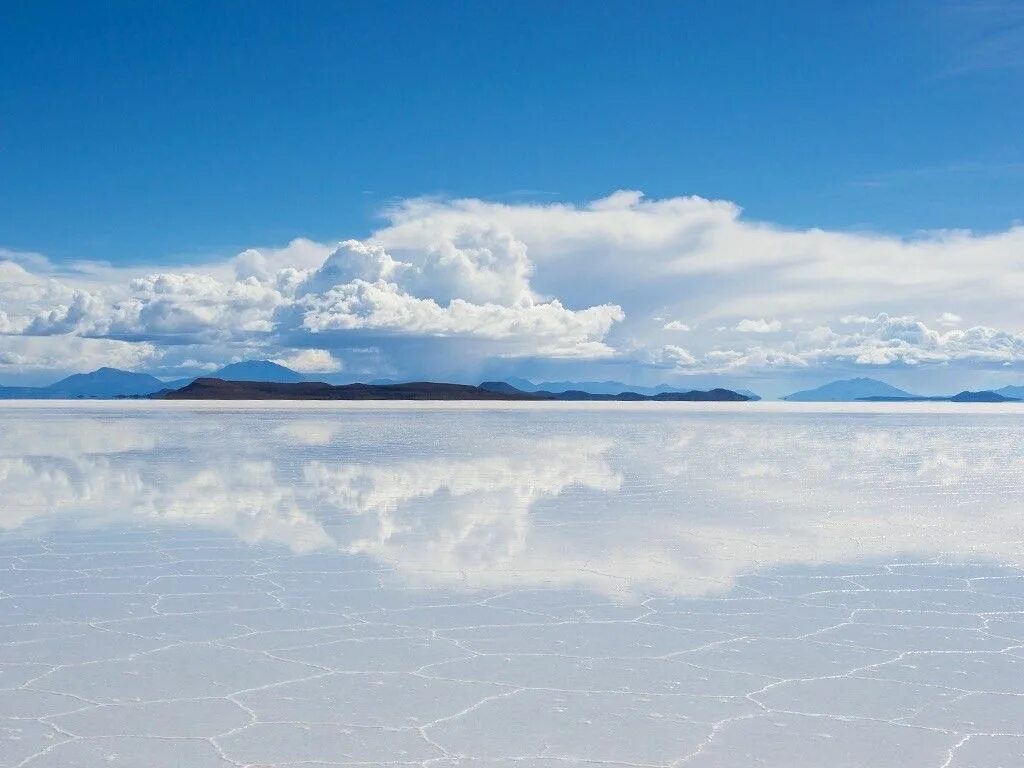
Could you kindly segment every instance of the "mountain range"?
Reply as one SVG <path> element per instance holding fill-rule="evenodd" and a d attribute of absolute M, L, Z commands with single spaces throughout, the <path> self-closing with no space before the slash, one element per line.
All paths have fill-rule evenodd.
<path fill-rule="evenodd" d="M 693 390 L 686 392 L 667 384 L 648 386 L 629 385 L 618 381 L 552 381 L 536 383 L 523 378 L 511 377 L 502 381 L 485 382 L 475 389 L 510 395 L 538 395 L 540 399 L 577 400 L 632 400 L 729 399 L 760 400 L 759 396 L 749 390 L 717 388 L 706 391 Z M 145 397 L 188 387 L 200 377 L 164 381 L 148 374 L 103 367 L 88 373 L 74 374 L 46 386 L 0 386 L 0 399 L 60 399 Z M 816 388 L 793 393 L 781 399 L 793 402 L 916 401 L 991 402 L 1024 400 L 1024 386 L 1010 385 L 997 389 L 974 392 L 967 391 L 949 396 L 928 396 L 912 393 L 875 379 L 861 377 L 830 382 Z M 311 381 L 306 376 L 283 365 L 267 360 L 252 360 L 230 364 L 202 378 L 232 382 L 299 384 Z M 376 379 L 363 386 L 388 387 L 404 383 L 386 379 Z M 326 377 L 333 385 L 335 377 Z"/>
<path fill-rule="evenodd" d="M 813 389 L 796 392 L 782 398 L 787 401 L 804 402 L 835 402 L 854 401 L 872 397 L 914 397 L 910 393 L 874 379 L 868 378 L 856 378 L 846 380 L 834 381 Z"/>
<path fill-rule="evenodd" d="M 73 374 L 50 385 L 39 387 L 0 387 L 0 399 L 62 399 L 142 397 L 164 390 L 177 390 L 190 384 L 198 377 L 192 377 L 169 381 L 164 381 L 148 374 L 132 372 L 108 367 L 103 367 L 88 373 Z M 234 381 L 260 381 L 284 383 L 299 383 L 307 380 L 302 374 L 272 361 L 261 360 L 232 363 L 212 373 L 210 377 Z"/>
<path fill-rule="evenodd" d="M 334 385 L 323 382 L 304 381 L 300 382 L 282 382 L 231 380 L 203 377 L 195 380 L 183 388 L 157 395 L 163 399 L 186 400 L 531 400 L 542 399 L 531 393 L 513 393 L 495 392 L 468 385 L 428 382 L 417 382 L 384 385 L 364 384 Z"/>
<path fill-rule="evenodd" d="M 581 391 L 551 392 L 524 392 L 504 382 L 485 382 L 479 386 L 434 382 L 411 382 L 392 384 L 366 384 L 360 383 L 340 385 L 309 381 L 285 383 L 278 382 L 227 380 L 212 378 L 199 378 L 182 388 L 172 391 L 158 393 L 155 397 L 178 400 L 479 400 L 546 401 L 710 401 L 745 402 L 750 398 L 729 390 L 715 389 L 707 391 L 669 392 L 647 395 L 630 392 L 614 394 L 594 394 Z"/>
<path fill-rule="evenodd" d="M 567 390 L 556 392 L 544 390 L 525 392 L 513 386 L 506 381 L 489 381 L 481 384 L 479 389 L 516 396 L 521 395 L 530 395 L 538 399 L 568 401 L 658 401 L 662 402 L 681 401 L 707 401 L 744 402 L 752 399 L 747 396 L 731 390 L 716 388 L 706 391 L 696 390 L 659 392 L 655 394 L 646 394 L 633 391 L 621 391 L 614 393 L 596 393 L 583 390 Z"/>
<path fill-rule="evenodd" d="M 144 396 L 168 387 L 167 383 L 147 374 L 131 372 L 107 367 L 103 367 L 89 373 L 74 374 L 45 387 L 0 387 L 0 399 L 63 399 Z"/>
<path fill-rule="evenodd" d="M 104 367 L 88 373 L 75 374 L 50 385 L 38 387 L 0 387 L 0 399 L 62 399 L 142 397 L 166 390 L 180 390 L 201 377 L 192 377 L 163 381 L 154 376 Z M 607 396 L 610 400 L 625 393 L 647 397 L 680 393 L 680 388 L 665 384 L 650 386 L 631 385 L 615 381 L 564 381 L 535 383 L 526 379 L 512 377 L 504 382 L 520 393 L 542 393 L 556 395 L 569 393 L 579 399 L 589 399 L 582 396 Z M 310 381 L 306 376 L 287 367 L 268 360 L 253 360 L 232 363 L 204 377 L 229 381 L 283 383 L 295 384 Z M 403 382 L 388 379 L 374 379 L 367 383 L 377 386 L 395 385 Z M 749 400 L 760 400 L 759 396 L 747 390 L 729 389 Z M 349 383 L 334 376 L 316 377 L 316 380 L 336 384 Z"/>
<path fill-rule="evenodd" d="M 996 393 L 1010 398 L 1019 399 L 1024 399 L 1024 386 L 1019 386 L 1009 385 L 992 391 Z"/>
<path fill-rule="evenodd" d="M 944 402 L 1011 402 L 1024 399 L 1024 386 L 1006 386 L 997 390 L 964 391 L 948 396 L 928 396 L 911 393 L 875 379 L 861 377 L 852 379 L 835 381 L 813 389 L 795 392 L 781 399 L 794 402 L 854 402 L 858 401 L 879 402 L 902 402 L 921 401 Z"/>
<path fill-rule="evenodd" d="M 681 391 L 680 387 L 663 383 L 652 386 L 634 385 L 612 380 L 600 381 L 548 381 L 537 383 L 527 379 L 516 377 L 509 377 L 503 381 L 521 391 L 528 392 L 544 392 L 559 393 L 571 391 L 580 391 L 593 394 L 615 395 L 626 392 L 630 392 L 651 396 L 660 394 Z M 743 395 L 750 400 L 761 400 L 760 396 L 749 390 L 731 387 L 730 390 Z"/>

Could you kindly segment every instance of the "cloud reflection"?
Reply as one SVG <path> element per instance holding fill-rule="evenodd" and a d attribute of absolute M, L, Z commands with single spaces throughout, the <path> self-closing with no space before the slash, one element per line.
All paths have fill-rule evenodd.
<path fill-rule="evenodd" d="M 102 413 L 54 409 L 8 411 L 0 438 L 0 526 L 7 531 L 40 532 L 70 526 L 187 526 L 228 533 L 247 543 L 283 545 L 296 553 L 329 550 L 366 557 L 410 581 L 477 589 L 573 586 L 621 596 L 633 593 L 702 594 L 729 587 L 740 574 L 798 564 L 890 559 L 904 555 L 985 558 L 1021 565 L 1020 541 L 1024 539 L 1024 453 L 1013 418 L 992 415 L 863 417 L 855 414 L 703 414 L 681 411 L 552 411 L 528 415 L 513 411 L 326 411 L 316 416 L 276 411 Z"/>

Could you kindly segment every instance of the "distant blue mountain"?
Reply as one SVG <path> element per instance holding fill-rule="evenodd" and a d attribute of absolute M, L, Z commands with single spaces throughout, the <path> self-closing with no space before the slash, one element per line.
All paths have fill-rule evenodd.
<path fill-rule="evenodd" d="M 544 391 L 558 393 L 569 391 L 579 391 L 594 394 L 617 394 L 628 391 L 635 392 L 639 394 L 656 394 L 677 389 L 666 385 L 649 386 L 631 385 L 616 381 L 547 381 L 536 384 L 526 379 L 515 377 L 511 377 L 504 380 L 518 390 L 529 392 Z"/>
<path fill-rule="evenodd" d="M 186 386 L 195 381 L 195 376 L 166 382 L 148 374 L 132 372 L 106 367 L 88 373 L 74 374 L 50 385 L 42 387 L 0 387 L 0 399 L 56 399 L 142 397 L 164 390 L 175 390 Z M 282 383 L 297 383 L 307 380 L 302 375 L 284 366 L 268 361 L 247 361 L 229 365 L 209 375 L 221 379 L 239 381 L 260 381 Z"/>
<path fill-rule="evenodd" d="M 79 398 L 104 398 L 142 396 L 164 389 L 167 385 L 157 378 L 147 374 L 131 372 L 108 367 L 104 367 L 88 373 L 74 374 L 45 387 L 0 387 L 0 399 L 56 399 Z"/>
<path fill-rule="evenodd" d="M 538 386 L 531 381 L 530 380 L 518 377 L 507 377 L 504 381 L 520 391 L 529 392 L 533 392 L 538 391 Z"/>
<path fill-rule="evenodd" d="M 593 394 L 617 394 L 629 391 L 647 395 L 651 395 L 671 391 L 677 391 L 681 388 L 662 384 L 651 386 L 634 385 L 616 381 L 584 381 L 580 382 L 568 381 L 559 381 L 555 382 L 543 382 L 537 385 L 537 391 L 563 392 L 568 391 L 581 391 Z"/>
<path fill-rule="evenodd" d="M 509 377 L 503 380 L 519 391 L 528 392 L 544 391 L 558 393 L 573 391 L 578 391 L 593 394 L 615 395 L 625 392 L 632 392 L 651 396 L 659 394 L 692 390 L 692 387 L 665 384 L 664 383 L 652 386 L 635 385 L 616 381 L 549 381 L 536 384 L 529 380 L 518 377 Z M 748 390 L 730 388 L 731 390 L 744 395 L 753 400 L 760 400 L 759 396 Z"/>
<path fill-rule="evenodd" d="M 983 403 L 1015 402 L 1021 399 L 998 392 L 986 390 L 984 391 L 963 391 L 949 398 L 950 402 Z"/>
<path fill-rule="evenodd" d="M 795 392 L 782 399 L 787 401 L 808 402 L 840 402 L 855 401 L 870 398 L 913 398 L 917 396 L 877 380 L 869 378 L 853 378 L 829 383 L 814 389 Z"/>
<path fill-rule="evenodd" d="M 1009 385 L 992 391 L 1005 397 L 1017 399 L 1024 399 L 1024 385 Z"/>
<path fill-rule="evenodd" d="M 193 376 L 179 379 L 166 381 L 162 385 L 166 389 L 172 390 L 179 389 L 192 383 L 197 377 Z"/>
<path fill-rule="evenodd" d="M 66 397 L 100 397 L 137 396 L 149 394 L 158 391 L 166 386 L 164 382 L 148 374 L 131 372 L 108 367 L 103 367 L 89 373 L 73 374 L 45 388 L 51 392 Z"/>
<path fill-rule="evenodd" d="M 966 403 L 995 403 L 1020 402 L 1020 399 L 1009 397 L 991 390 L 969 391 L 964 390 L 953 396 L 912 396 L 900 397 L 876 396 L 861 398 L 861 402 L 943 402 Z"/>
<path fill-rule="evenodd" d="M 483 382 L 479 385 L 480 389 L 491 392 L 501 394 L 514 395 L 521 394 L 526 390 L 521 390 L 506 381 L 490 381 L 488 382 Z"/>
<path fill-rule="evenodd" d="M 268 360 L 256 360 L 252 361 L 244 361 L 230 364 L 207 376 L 211 378 L 216 378 L 229 381 L 256 381 L 280 383 L 297 383 L 306 381 L 306 377 L 291 369 Z"/>

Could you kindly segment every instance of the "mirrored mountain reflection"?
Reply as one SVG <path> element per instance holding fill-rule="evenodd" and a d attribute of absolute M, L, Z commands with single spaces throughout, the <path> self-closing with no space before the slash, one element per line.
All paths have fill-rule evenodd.
<path fill-rule="evenodd" d="M 642 593 L 701 594 L 727 589 L 740 574 L 782 567 L 898 558 L 902 556 L 986 559 L 1021 566 L 1024 531 L 1024 450 L 1015 416 L 951 414 L 881 415 L 703 412 L 678 408 L 536 409 L 222 409 L 151 408 L 127 410 L 51 406 L 5 410 L 0 435 L 0 526 L 10 536 L 76 528 L 170 527 L 228 532 L 246 543 L 285 546 L 297 554 L 326 550 L 366 556 L 404 580 L 464 588 L 583 587 L 614 596 Z"/>

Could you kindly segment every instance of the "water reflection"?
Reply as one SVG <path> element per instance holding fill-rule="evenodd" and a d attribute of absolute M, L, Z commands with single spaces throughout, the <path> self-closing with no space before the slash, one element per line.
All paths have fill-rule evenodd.
<path fill-rule="evenodd" d="M 192 412 L 158 408 L 121 412 L 50 406 L 45 409 L 7 409 L 0 417 L 0 525 L 11 536 L 77 527 L 182 526 L 228 532 L 244 542 L 283 545 L 298 553 L 326 550 L 366 556 L 412 581 L 470 589 L 541 586 L 583 587 L 607 594 L 704 594 L 729 588 L 740 574 L 786 566 L 934 556 L 1022 564 L 1024 457 L 1018 416 L 1008 415 L 883 415 L 779 413 L 705 413 L 672 409 L 399 411 L 327 408 L 318 412 L 265 409 Z"/>

